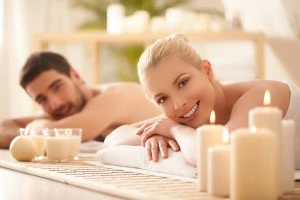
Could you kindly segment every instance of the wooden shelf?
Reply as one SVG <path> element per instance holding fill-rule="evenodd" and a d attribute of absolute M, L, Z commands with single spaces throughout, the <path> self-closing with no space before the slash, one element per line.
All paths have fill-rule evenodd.
<path fill-rule="evenodd" d="M 92 64 L 91 68 L 93 76 L 91 81 L 95 84 L 100 83 L 100 46 L 104 44 L 142 44 L 146 46 L 154 41 L 159 38 L 164 37 L 171 33 L 143 33 L 139 34 L 133 33 L 115 34 L 108 34 L 106 31 L 100 30 L 96 31 L 82 31 L 58 33 L 39 33 L 34 36 L 34 51 L 39 51 L 46 50 L 50 43 L 83 43 L 91 46 L 92 50 Z M 249 33 L 238 31 L 224 31 L 220 32 L 210 32 L 188 33 L 183 33 L 188 37 L 190 41 L 249 41 L 253 42 L 255 46 L 257 69 L 257 78 L 262 79 L 264 78 L 264 49 L 265 39 L 263 33 Z"/>

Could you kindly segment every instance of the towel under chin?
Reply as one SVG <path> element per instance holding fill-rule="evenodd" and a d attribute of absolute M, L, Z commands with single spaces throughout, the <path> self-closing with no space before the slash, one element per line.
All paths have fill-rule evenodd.
<path fill-rule="evenodd" d="M 158 162 L 154 162 L 148 159 L 147 153 L 145 148 L 141 146 L 116 146 L 114 147 L 107 148 L 98 151 L 96 156 L 97 160 L 105 164 L 115 165 L 124 167 L 128 167 L 142 169 L 154 172 L 157 172 L 174 175 L 187 177 L 196 178 L 196 168 L 188 164 L 185 160 L 181 152 L 174 152 L 169 148 L 168 155 L 167 159 L 160 158 Z"/>

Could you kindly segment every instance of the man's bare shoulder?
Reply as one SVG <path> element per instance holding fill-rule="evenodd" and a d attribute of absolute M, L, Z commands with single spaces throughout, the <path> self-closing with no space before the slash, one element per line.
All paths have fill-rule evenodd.
<path fill-rule="evenodd" d="M 108 96 L 117 98 L 121 98 L 117 100 L 127 100 L 122 98 L 128 98 L 130 98 L 132 101 L 135 98 L 139 99 L 140 98 L 144 98 L 145 96 L 142 88 L 139 83 L 133 82 L 116 82 L 114 83 L 110 83 L 99 85 L 98 88 L 93 88 L 98 91 L 99 91 L 99 94 L 95 95 L 94 99 L 97 100 L 103 99 L 106 96 Z"/>
<path fill-rule="evenodd" d="M 141 85 L 135 82 L 114 82 L 112 83 L 106 83 L 99 85 L 93 87 L 93 89 L 100 91 L 102 93 L 113 91 L 117 91 L 119 92 L 125 89 L 132 91 L 140 91 L 142 90 Z"/>
<path fill-rule="evenodd" d="M 87 106 L 88 107 L 92 107 L 96 106 L 97 107 L 105 105 L 110 105 L 114 104 L 116 107 L 117 105 L 127 103 L 137 101 L 145 98 L 144 93 L 141 87 L 138 83 L 130 82 L 115 82 L 117 83 L 112 83 L 102 84 L 97 87 L 93 87 L 93 89 L 98 91 L 100 92 L 96 95 L 95 95 L 93 99 L 91 99 Z"/>

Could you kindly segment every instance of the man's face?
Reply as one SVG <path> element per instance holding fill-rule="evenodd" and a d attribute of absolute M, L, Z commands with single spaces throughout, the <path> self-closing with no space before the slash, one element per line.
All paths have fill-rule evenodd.
<path fill-rule="evenodd" d="M 208 122 L 210 113 L 213 108 L 215 100 L 215 93 L 209 78 L 204 71 L 175 56 L 173 56 L 163 60 L 157 65 L 147 70 L 144 75 L 144 87 L 148 95 L 152 99 L 165 115 L 176 122 L 196 128 Z"/>
<path fill-rule="evenodd" d="M 74 114 L 80 111 L 84 106 L 86 102 L 85 96 L 79 86 L 79 81 L 71 74 L 71 78 L 54 70 L 50 70 L 44 72 L 37 77 L 28 84 L 26 88 L 27 93 L 42 107 L 42 109 L 56 120 L 64 118 Z"/>

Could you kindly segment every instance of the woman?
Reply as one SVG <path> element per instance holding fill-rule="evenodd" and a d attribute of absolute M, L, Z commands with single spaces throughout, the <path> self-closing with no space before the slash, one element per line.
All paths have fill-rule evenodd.
<path fill-rule="evenodd" d="M 263 80 L 257 80 L 225 84 L 221 83 L 215 78 L 212 67 L 209 61 L 202 59 L 196 51 L 189 43 L 183 34 L 176 34 L 158 40 L 147 48 L 142 55 L 138 64 L 138 71 L 141 84 L 150 100 L 158 106 L 165 116 L 155 120 L 151 120 L 139 128 L 137 135 L 140 135 L 142 144 L 147 146 L 150 158 L 156 156 L 158 149 L 163 152 L 159 144 L 147 142 L 153 137 L 159 136 L 175 140 L 178 144 L 187 162 L 196 167 L 196 128 L 209 122 L 210 113 L 213 109 L 216 114 L 216 124 L 221 124 L 226 126 L 230 131 L 242 127 L 248 127 L 248 114 L 249 110 L 263 104 L 263 95 L 266 90 L 270 91 L 272 99 L 271 106 L 275 106 L 282 110 L 282 114 L 285 119 L 294 119 L 296 123 L 296 130 L 300 130 L 300 106 L 297 107 L 296 102 L 300 102 L 300 90 L 291 84 L 288 84 L 277 81 Z M 300 139 L 299 132 L 296 136 L 297 153 L 299 154 Z M 299 159 L 296 166 L 300 167 Z"/>

